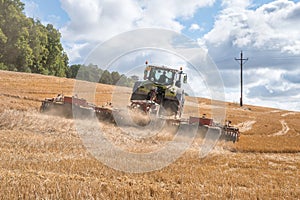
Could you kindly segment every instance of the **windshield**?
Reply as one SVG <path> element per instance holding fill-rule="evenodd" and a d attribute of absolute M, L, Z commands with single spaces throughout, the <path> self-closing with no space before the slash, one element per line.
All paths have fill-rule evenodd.
<path fill-rule="evenodd" d="M 167 69 L 158 69 L 152 68 L 151 70 L 150 77 L 149 77 L 151 81 L 162 84 L 167 85 L 173 84 L 174 77 L 175 73 Z"/>

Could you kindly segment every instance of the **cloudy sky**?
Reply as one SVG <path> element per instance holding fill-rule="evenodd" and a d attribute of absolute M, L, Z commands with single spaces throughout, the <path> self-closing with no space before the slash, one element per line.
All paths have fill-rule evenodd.
<path fill-rule="evenodd" d="M 239 58 L 241 49 L 248 60 L 244 66 L 244 103 L 300 111 L 300 32 L 299 28 L 300 20 L 300 0 L 188 0 L 184 1 L 178 0 L 153 0 L 149 1 L 145 0 L 56 0 L 22 0 L 25 4 L 25 12 L 27 16 L 36 18 L 45 23 L 53 23 L 61 32 L 63 45 L 70 59 L 71 64 L 83 63 L 88 54 L 96 45 L 122 33 L 140 28 L 163 28 L 183 34 L 197 42 L 211 57 L 220 71 L 225 87 L 226 101 L 239 103 L 240 71 L 239 63 L 233 58 Z"/>

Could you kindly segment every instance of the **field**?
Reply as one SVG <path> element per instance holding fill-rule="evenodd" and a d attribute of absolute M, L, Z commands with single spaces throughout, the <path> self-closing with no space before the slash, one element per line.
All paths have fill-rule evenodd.
<path fill-rule="evenodd" d="M 0 71 L 0 195 L 0 199 L 300 199 L 300 113 L 296 112 L 246 105 L 242 109 L 236 103 L 226 103 L 226 118 L 232 121 L 232 124 L 239 127 L 242 133 L 239 143 L 235 143 L 220 141 L 209 155 L 200 159 L 199 149 L 202 139 L 197 137 L 187 151 L 178 159 L 166 167 L 159 170 L 142 173 L 127 173 L 110 168 L 99 161 L 86 149 L 74 126 L 74 120 L 56 116 L 45 115 L 38 112 L 42 99 L 49 97 L 53 97 L 62 92 L 66 95 L 72 95 L 75 81 L 69 79 L 38 75 L 12 72 Z M 152 151 L 165 141 L 169 141 L 173 136 L 166 133 L 141 140 L 123 134 L 118 128 L 111 124 L 102 124 L 110 140 L 129 151 Z M 206 99 L 187 97 L 186 114 L 200 115 L 204 114 L 211 115 L 210 101 Z M 112 100 L 113 86 L 97 84 L 94 104 L 103 105 Z M 125 100 L 131 92 L 131 88 L 124 88 L 120 91 Z M 195 103 L 200 105 L 195 109 Z"/>

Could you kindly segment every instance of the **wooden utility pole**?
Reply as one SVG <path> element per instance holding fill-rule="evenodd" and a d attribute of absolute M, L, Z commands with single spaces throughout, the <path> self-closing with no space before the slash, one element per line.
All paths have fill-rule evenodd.
<path fill-rule="evenodd" d="M 236 61 L 239 61 L 241 70 L 240 74 L 241 72 L 241 90 L 240 105 L 242 108 L 243 104 L 243 65 L 248 59 L 249 58 L 244 59 L 243 57 L 243 53 L 241 50 L 240 57 L 239 59 L 235 58 Z"/>

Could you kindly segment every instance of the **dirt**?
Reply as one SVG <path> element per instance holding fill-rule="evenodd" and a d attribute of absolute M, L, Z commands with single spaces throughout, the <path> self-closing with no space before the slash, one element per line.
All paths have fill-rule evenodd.
<path fill-rule="evenodd" d="M 253 121 L 249 120 L 251 121 L 247 121 L 237 124 L 239 125 L 235 125 L 239 128 L 240 132 L 244 133 L 243 132 L 249 131 L 253 128 L 252 127 L 254 123 L 255 125 L 256 121 Z"/>
<path fill-rule="evenodd" d="M 289 131 L 290 129 L 285 121 L 286 120 L 280 120 L 280 121 L 282 125 L 282 130 L 278 132 L 273 134 L 272 136 L 279 136 L 286 135 Z"/>

